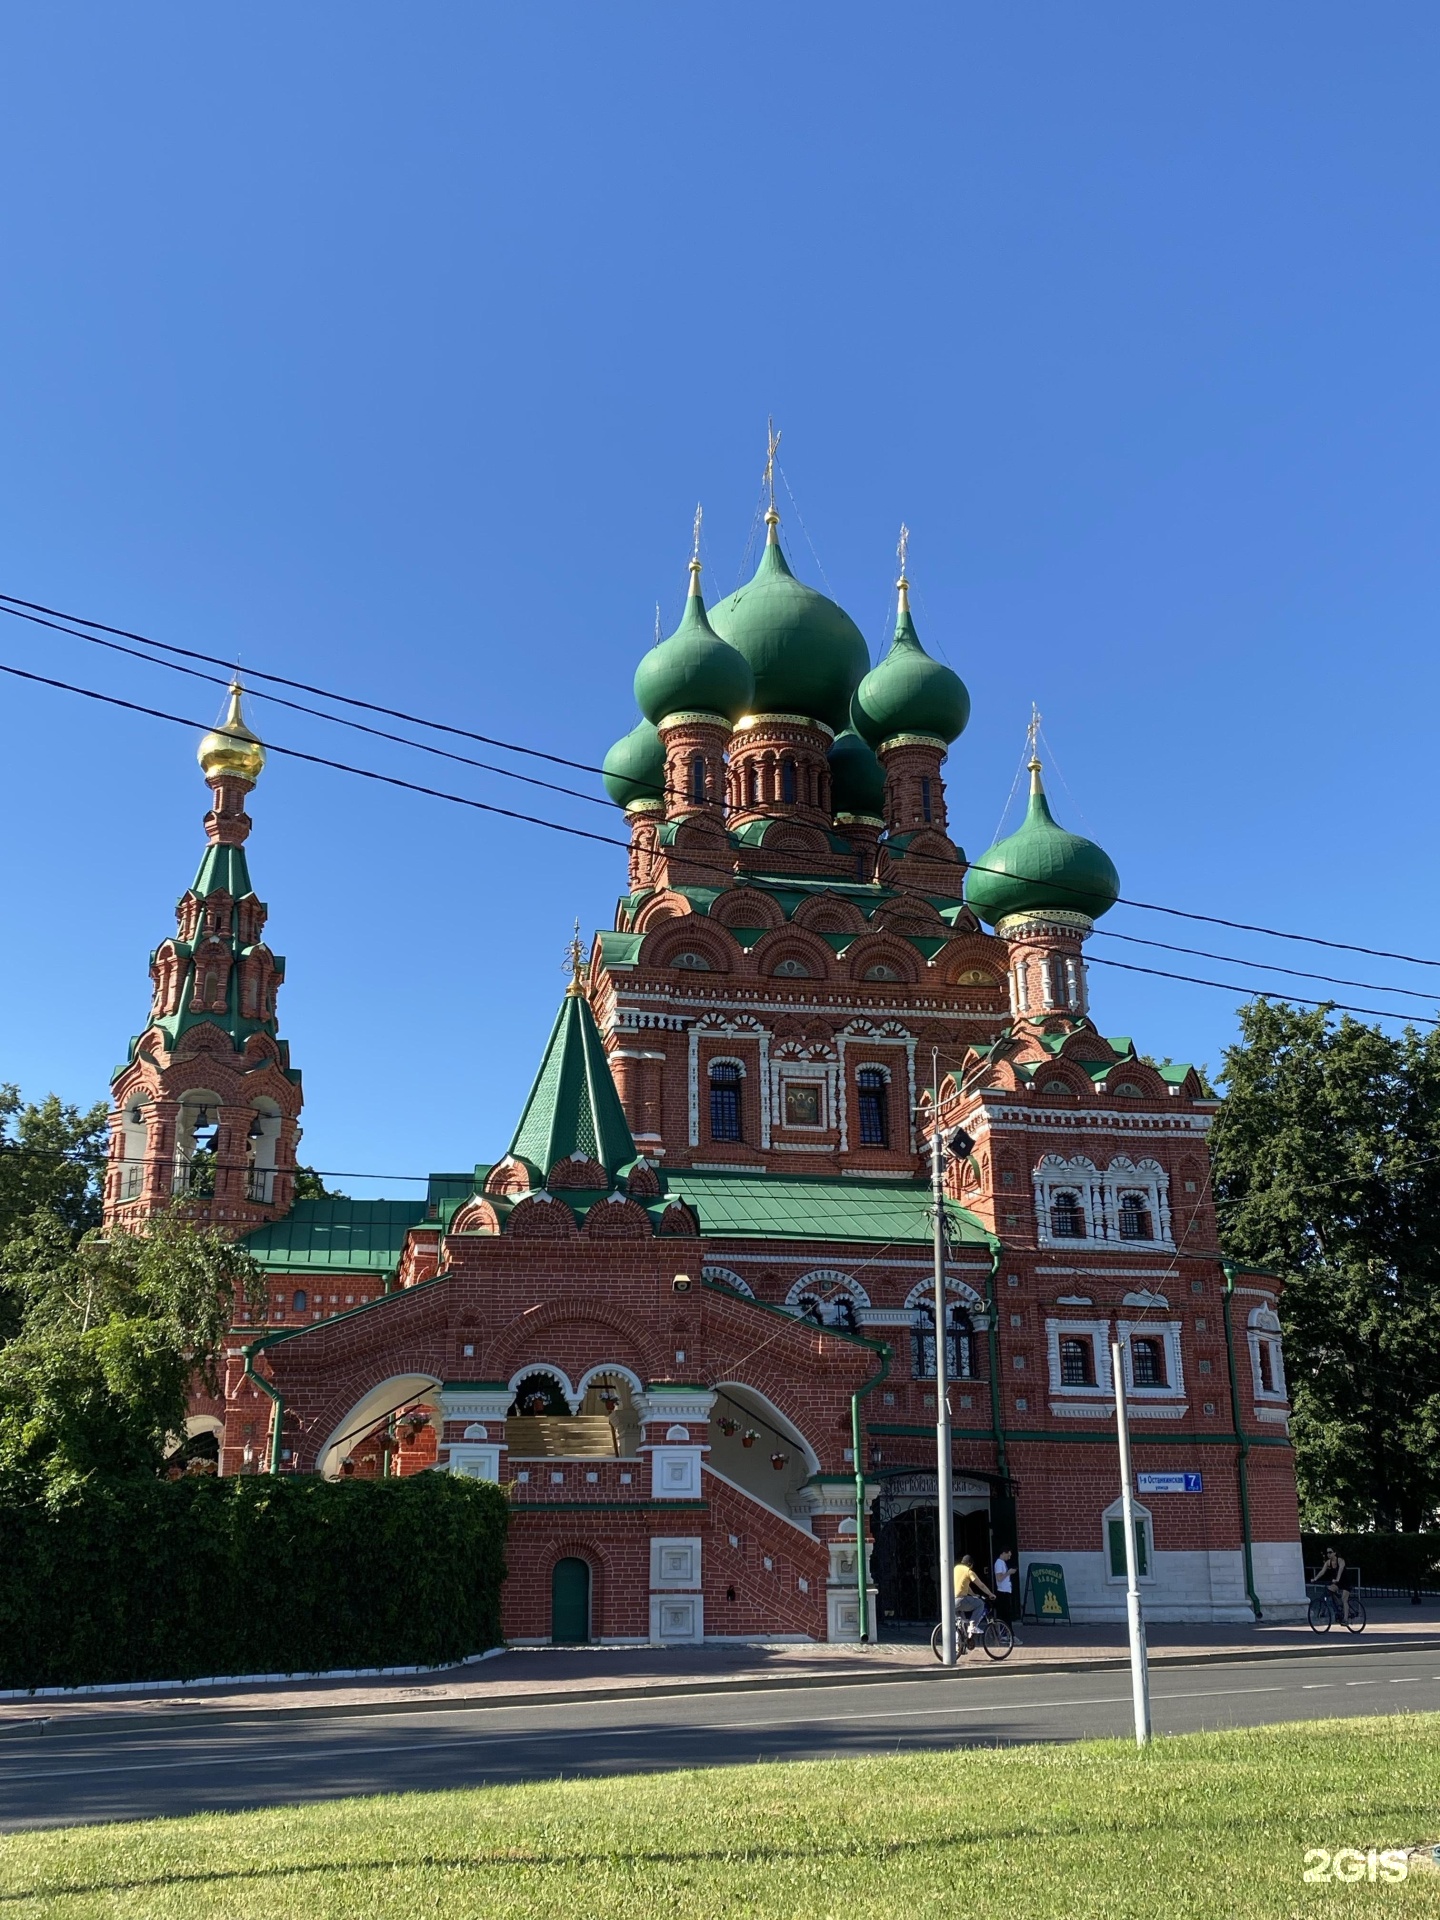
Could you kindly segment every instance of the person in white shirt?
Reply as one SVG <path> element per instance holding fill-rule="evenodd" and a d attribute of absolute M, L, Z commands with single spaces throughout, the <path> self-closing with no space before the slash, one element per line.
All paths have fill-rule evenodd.
<path fill-rule="evenodd" d="M 1017 1622 L 1014 1591 L 1013 1554 L 1011 1549 L 1003 1548 L 993 1562 L 993 1575 L 999 1613 L 1002 1620 L 1011 1627 L 1012 1633 L 1018 1644 L 1018 1634 L 1013 1633 Z"/>

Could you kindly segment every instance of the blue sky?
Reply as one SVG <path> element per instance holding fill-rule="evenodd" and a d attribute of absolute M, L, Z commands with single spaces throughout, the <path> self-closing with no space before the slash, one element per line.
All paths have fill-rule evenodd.
<path fill-rule="evenodd" d="M 878 649 L 888 635 L 897 525 L 908 520 L 921 637 L 966 677 L 975 710 L 949 765 L 952 828 L 975 855 L 992 838 L 1016 770 L 1031 698 L 1044 710 L 1056 815 L 1111 850 L 1128 895 L 1412 953 L 1438 955 L 1430 730 L 1436 707 L 1439 169 L 1433 98 L 1440 25 L 1434 8 L 744 5 L 87 7 L 61 1 L 0 15 L 0 590 L 594 763 L 634 719 L 629 682 L 661 601 L 667 631 L 679 610 L 695 500 L 704 501 L 710 595 L 735 585 L 757 505 L 767 413 L 782 426 L 785 530 L 797 572 L 836 594 Z M 609 924 L 624 856 L 274 757 L 253 800 L 252 870 L 289 968 L 281 1021 L 306 1080 L 305 1156 L 323 1168 L 401 1173 L 469 1164 L 503 1149 L 553 1015 L 570 923 Z M 95 1099 L 148 1008 L 147 961 L 197 863 L 206 796 L 183 731 L 8 680 L 0 682 L 0 1079 Z M 1154 1053 L 1218 1061 L 1238 997 L 1095 967 L 1096 1016 Z M 254 704 L 271 739 L 613 833 L 619 816 Z M 0 618 L 0 659 L 210 721 L 219 697 L 196 683 Z M 1115 910 L 1111 929 L 1426 990 L 1434 973 Z M 1255 969 L 1153 955 L 1096 938 L 1091 952 L 1260 984 Z"/>

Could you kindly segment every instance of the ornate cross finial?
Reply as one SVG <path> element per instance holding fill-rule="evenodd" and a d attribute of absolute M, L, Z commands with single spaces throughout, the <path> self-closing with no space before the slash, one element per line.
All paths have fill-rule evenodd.
<path fill-rule="evenodd" d="M 581 996 L 584 992 L 584 956 L 580 933 L 580 924 L 578 918 L 574 922 L 572 939 L 567 949 L 565 968 L 572 976 L 567 990 L 567 996 Z"/>
<path fill-rule="evenodd" d="M 655 605 L 654 634 L 655 644 L 660 645 L 662 638 L 662 628 L 660 603 L 658 601 Z"/>
<path fill-rule="evenodd" d="M 763 477 L 768 499 L 766 521 L 772 527 L 778 523 L 779 516 L 776 510 L 774 476 L 776 458 L 782 435 L 774 429 L 773 415 L 767 422 L 767 458 Z"/>
<path fill-rule="evenodd" d="M 1038 738 L 1041 728 L 1042 718 L 1037 704 L 1032 701 L 1032 713 L 1027 729 L 1027 737 L 1030 755 L 1027 770 L 1034 775 L 1040 771 L 1041 763 L 1038 753 Z"/>
<path fill-rule="evenodd" d="M 903 585 L 908 585 L 907 573 L 908 565 L 908 547 L 910 532 L 907 525 L 902 522 L 897 545 L 897 554 L 899 565 L 900 581 L 896 584 Z"/>
<path fill-rule="evenodd" d="M 693 526 L 692 556 L 689 562 L 690 582 L 689 594 L 693 597 L 700 595 L 700 577 L 702 566 L 700 555 L 700 544 L 703 515 L 703 507 L 697 503 Z"/>

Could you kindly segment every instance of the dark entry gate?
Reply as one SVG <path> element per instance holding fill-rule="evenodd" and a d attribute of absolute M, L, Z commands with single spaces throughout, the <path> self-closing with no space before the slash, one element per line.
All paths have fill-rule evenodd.
<path fill-rule="evenodd" d="M 872 1509 L 873 1571 L 877 1587 L 880 1623 L 891 1628 L 932 1625 L 939 1619 L 938 1524 L 937 1475 L 933 1470 L 891 1475 L 883 1482 Z M 987 1583 L 992 1558 L 989 1489 L 985 1483 L 957 1476 L 954 1488 L 954 1533 L 956 1558 L 968 1552 Z"/>

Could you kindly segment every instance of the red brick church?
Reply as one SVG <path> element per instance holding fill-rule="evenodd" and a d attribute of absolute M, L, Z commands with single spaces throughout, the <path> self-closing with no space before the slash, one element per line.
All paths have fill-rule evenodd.
<path fill-rule="evenodd" d="M 642 658 L 634 681 L 642 719 L 606 758 L 606 786 L 630 828 L 629 888 L 573 976 L 505 1151 L 405 1202 L 295 1197 L 301 1082 L 277 1027 L 283 973 L 247 870 L 248 800 L 265 760 L 234 693 L 229 717 L 199 748 L 212 799 L 201 866 L 153 963 L 150 1020 L 115 1077 L 107 1219 L 133 1226 L 182 1195 L 198 1215 L 244 1236 L 270 1280 L 264 1324 L 237 1325 L 221 1400 L 195 1400 L 190 1445 L 214 1447 L 220 1471 L 377 1475 L 442 1470 L 499 1481 L 512 1497 L 506 1633 L 521 1640 L 849 1639 L 936 1617 L 935 1371 L 942 1338 L 950 1376 L 958 1539 L 978 1555 L 1004 1544 L 1064 1570 L 1071 1611 L 1081 1619 L 1122 1618 L 1125 1592 L 1109 1342 L 1126 1331 L 1148 1611 L 1154 1619 L 1238 1620 L 1304 1605 L 1296 1499 L 1274 1279 L 1226 1263 L 1211 1202 L 1206 1141 L 1215 1103 L 1192 1068 L 1154 1064 L 1091 1018 L 1084 943 L 1120 885 L 1107 854 L 1053 821 L 1036 760 L 1024 824 L 970 867 L 950 828 L 943 767 L 970 714 L 964 683 L 922 648 L 901 577 L 896 633 L 877 667 L 849 615 L 791 573 L 773 506 L 755 578 L 706 612 L 697 561 L 680 628 Z M 968 1132 L 975 1152 L 949 1169 L 946 1324 L 935 1326 L 927 1165 L 936 1087 L 942 1124 Z"/>

